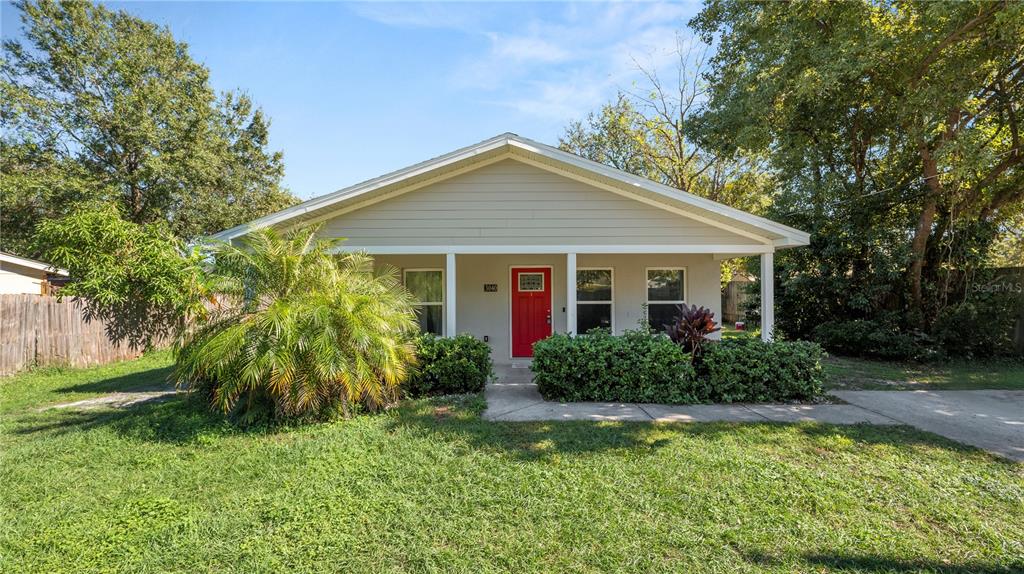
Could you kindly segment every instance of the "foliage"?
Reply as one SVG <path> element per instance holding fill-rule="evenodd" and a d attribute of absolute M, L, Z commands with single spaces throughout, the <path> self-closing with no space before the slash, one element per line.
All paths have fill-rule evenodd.
<path fill-rule="evenodd" d="M 301 230 L 285 236 L 267 228 L 248 234 L 238 245 L 222 244 L 213 247 L 210 280 L 220 302 L 209 320 L 186 335 L 176 354 L 175 380 L 178 384 L 207 394 L 215 407 L 248 423 L 268 415 L 276 418 L 333 416 L 339 409 L 347 416 L 355 404 L 374 411 L 394 402 L 415 358 L 411 335 L 415 325 L 411 295 L 401 286 L 394 269 L 375 276 L 371 258 L 362 254 L 332 255 L 338 241 L 318 239 L 315 229 Z"/>
<path fill-rule="evenodd" d="M 555 334 L 534 344 L 534 354 L 531 366 L 538 389 L 545 399 L 565 401 L 611 401 L 653 403 L 693 403 L 699 400 L 693 389 L 694 371 L 689 358 L 680 347 L 664 336 L 652 335 L 642 330 L 628 331 L 621 336 L 614 336 L 603 330 L 593 330 L 586 335 L 578 336 Z"/>
<path fill-rule="evenodd" d="M 1018 321 L 1024 321 L 1024 298 L 1019 291 L 995 292 L 978 292 L 970 299 L 942 308 L 933 325 L 932 335 L 940 347 L 953 357 L 964 358 L 1010 356 L 1015 354 L 1014 329 Z M 1018 283 L 1018 290 L 1024 283 Z"/>
<path fill-rule="evenodd" d="M 901 360 L 925 360 L 938 358 L 932 341 L 924 333 L 903 331 L 892 316 L 886 316 L 869 319 L 861 319 L 830 321 L 821 324 L 813 330 L 813 339 L 830 351 L 843 355 Z"/>
<path fill-rule="evenodd" d="M 416 339 L 417 368 L 412 372 L 403 388 L 406 395 L 413 397 L 435 395 L 482 392 L 492 372 L 492 362 L 490 356 L 490 346 L 468 334 L 461 334 L 453 338 L 441 338 L 428 333 L 420 336 Z"/>
<path fill-rule="evenodd" d="M 31 143 L 12 144 L 7 137 L 0 137 L 0 208 L 0 249 L 32 258 L 42 258 L 42 250 L 35 242 L 34 234 L 37 223 L 51 219 L 59 219 L 69 215 L 82 205 L 101 200 L 113 194 L 96 176 L 76 160 L 61 157 L 52 151 Z"/>
<path fill-rule="evenodd" d="M 947 308 L 972 297 L 971 272 L 988 262 L 997 236 L 1018 218 L 1024 205 L 1024 150 L 1021 145 L 1024 91 L 1024 5 L 1017 3 L 964 2 L 958 3 L 855 2 L 790 4 L 713 0 L 690 25 L 718 49 L 709 67 L 709 101 L 694 122 L 694 140 L 724 154 L 736 149 L 766 154 L 781 191 L 767 215 L 813 234 L 810 248 L 783 251 L 777 258 L 777 328 L 791 337 L 806 337 L 826 321 L 872 320 L 893 315 L 904 334 L 920 331 L 933 338 L 934 324 Z"/>
<path fill-rule="evenodd" d="M 798 341 L 794 342 L 782 341 L 767 342 L 752 338 L 734 338 L 711 343 L 706 348 L 702 356 L 698 373 L 698 380 L 702 387 L 700 394 L 703 400 L 713 402 L 757 402 L 813 399 L 821 394 L 825 378 L 822 362 L 824 354 L 819 346 L 813 343 Z"/>
<path fill-rule="evenodd" d="M 161 377 L 170 360 L 166 354 L 158 365 L 148 359 L 97 368 L 25 373 L 0 381 L 0 476 L 3 480 L 0 570 L 7 572 L 188 572 L 216 570 L 223 573 L 440 571 L 521 572 L 772 572 L 1015 572 L 1024 567 L 1018 543 L 1024 536 L 1021 514 L 1023 467 L 907 426 L 727 423 L 637 424 L 581 421 L 498 424 L 480 418 L 483 400 L 477 394 L 407 401 L 386 416 L 362 417 L 344 424 L 241 430 L 206 410 L 199 401 L 177 398 L 115 410 L 42 409 L 45 405 L 101 395 Z"/>
<path fill-rule="evenodd" d="M 694 359 L 701 356 L 702 349 L 709 335 L 720 330 L 721 326 L 716 326 L 714 319 L 714 313 L 709 309 L 695 304 L 691 306 L 684 303 L 677 306 L 678 313 L 673 324 L 663 326 L 667 334 L 673 342 L 682 347 L 684 351 L 693 355 Z"/>
<path fill-rule="evenodd" d="M 1009 267 L 1024 268 L 1024 211 L 1014 219 L 1004 223 L 989 253 L 989 265 L 993 267 Z"/>
<path fill-rule="evenodd" d="M 120 11 L 112 11 L 90 2 L 19 1 L 16 5 L 22 17 L 24 40 L 4 40 L 0 74 L 0 115 L 3 119 L 4 189 L 2 208 L 5 226 L 1 249 L 25 248 L 40 217 L 60 217 L 73 211 L 73 204 L 80 200 L 99 200 L 118 206 L 128 221 L 143 224 L 165 221 L 176 236 L 187 239 L 214 232 L 284 207 L 296 200 L 279 186 L 283 171 L 282 154 L 268 151 L 268 121 L 244 94 L 228 93 L 218 97 L 209 84 L 209 71 L 190 57 L 186 45 L 175 41 L 169 30 Z"/>
<path fill-rule="evenodd" d="M 709 88 L 704 79 L 708 47 L 695 39 L 677 37 L 675 74 L 671 82 L 664 82 L 655 71 L 637 64 L 645 79 L 635 92 L 619 92 L 616 98 L 582 120 L 572 121 L 559 139 L 560 149 L 690 193 L 760 215 L 770 204 L 775 185 L 770 173 L 765 170 L 763 158 L 746 150 L 736 149 L 723 153 L 693 139 L 694 123 L 701 113 Z M 730 259 L 722 262 L 722 286 L 726 286 L 741 263 L 741 259 Z"/>
<path fill-rule="evenodd" d="M 39 224 L 38 241 L 45 246 L 43 257 L 52 264 L 68 270 L 72 280 L 59 290 L 60 297 L 79 297 L 87 317 L 100 319 L 106 322 L 109 337 L 115 341 L 126 341 L 134 347 L 149 347 L 155 340 L 171 336 L 189 321 L 202 318 L 205 314 L 203 299 L 207 292 L 202 268 L 203 258 L 197 249 L 190 250 L 168 230 L 166 224 L 136 224 L 121 219 L 116 209 L 108 204 L 93 208 L 81 207 L 67 217 L 45 220 Z"/>
<path fill-rule="evenodd" d="M 575 401 L 604 401 L 679 404 L 714 402 L 755 402 L 811 399 L 820 395 L 824 379 L 821 348 L 815 344 L 803 342 L 766 342 L 748 338 L 708 342 L 695 368 L 688 355 L 666 337 L 641 331 L 632 331 L 616 337 L 598 329 L 584 336 L 554 335 L 535 344 L 532 368 L 539 391 L 548 400 Z"/>

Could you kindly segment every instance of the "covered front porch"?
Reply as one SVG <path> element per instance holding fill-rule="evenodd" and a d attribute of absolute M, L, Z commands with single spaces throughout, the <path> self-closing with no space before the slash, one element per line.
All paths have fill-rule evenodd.
<path fill-rule="evenodd" d="M 606 248 L 602 251 L 555 252 L 521 246 L 500 250 L 466 250 L 428 253 L 388 252 L 379 248 L 370 250 L 378 269 L 393 267 L 419 302 L 417 308 L 422 330 L 444 336 L 468 333 L 490 345 L 494 362 L 500 366 L 529 359 L 532 342 L 553 333 L 584 333 L 594 327 L 606 328 L 617 334 L 649 324 L 657 327 L 671 321 L 678 303 L 706 306 L 721 318 L 721 261 L 750 253 L 702 252 L 697 248 L 664 247 L 642 251 Z M 762 338 L 770 339 L 773 321 L 773 284 L 762 281 Z M 772 277 L 773 251 L 760 253 L 763 276 Z"/>

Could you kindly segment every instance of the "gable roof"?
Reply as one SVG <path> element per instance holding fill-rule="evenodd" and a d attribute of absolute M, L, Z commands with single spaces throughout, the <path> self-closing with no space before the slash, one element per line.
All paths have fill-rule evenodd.
<path fill-rule="evenodd" d="M 809 244 L 809 234 L 799 230 L 693 194 L 685 192 L 511 133 L 506 133 L 478 143 L 299 204 L 213 235 L 212 239 L 231 240 L 257 229 L 270 226 L 297 226 L 321 221 L 340 211 L 359 208 L 494 162 L 510 158 L 579 180 L 709 224 L 760 240 L 777 248 L 795 247 Z"/>
<path fill-rule="evenodd" d="M 20 266 L 38 270 L 45 271 L 52 274 L 59 275 L 68 276 L 68 271 L 53 266 L 43 262 L 18 256 L 0 251 L 0 261 L 9 263 Z"/>

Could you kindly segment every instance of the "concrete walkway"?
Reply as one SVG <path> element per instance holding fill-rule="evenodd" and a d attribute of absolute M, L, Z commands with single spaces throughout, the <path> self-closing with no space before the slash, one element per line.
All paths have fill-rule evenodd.
<path fill-rule="evenodd" d="M 147 402 L 165 400 L 175 396 L 179 391 L 172 390 L 158 391 L 116 392 L 111 394 L 83 400 L 46 406 L 38 410 L 42 411 L 56 409 L 75 409 L 116 408 L 126 408 Z"/>
<path fill-rule="evenodd" d="M 809 421 L 832 424 L 852 424 L 909 425 L 1019 461 L 1024 461 L 1024 391 L 834 391 L 830 393 L 850 404 L 795 405 L 776 404 L 687 405 L 681 406 L 627 403 L 605 403 L 593 402 L 561 403 L 544 401 L 531 381 L 532 374 L 527 365 L 496 367 L 497 381 L 488 384 L 485 393 L 488 405 L 483 418 L 496 421 L 554 421 L 577 420 L 610 421 L 703 422 L 725 421 L 746 422 L 792 422 Z"/>
<path fill-rule="evenodd" d="M 901 424 L 887 416 L 853 405 L 834 404 L 812 405 L 771 404 L 685 405 L 680 406 L 651 404 L 586 402 L 564 403 L 544 401 L 531 381 L 532 374 L 527 365 L 496 367 L 497 380 L 487 385 L 485 393 L 488 405 L 483 418 L 496 421 L 544 421 L 567 420 L 689 422 L 733 421 L 748 422 L 788 422 L 811 421 L 835 424 L 871 423 L 876 424 Z"/>
<path fill-rule="evenodd" d="M 1019 461 L 1024 461 L 1024 391 L 994 390 L 934 391 L 919 390 L 915 391 L 835 391 L 831 393 L 849 403 L 912 426 Z"/>

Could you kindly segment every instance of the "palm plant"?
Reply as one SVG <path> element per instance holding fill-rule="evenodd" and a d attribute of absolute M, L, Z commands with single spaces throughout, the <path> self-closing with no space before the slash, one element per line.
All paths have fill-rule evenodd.
<path fill-rule="evenodd" d="M 209 288 L 219 296 L 205 322 L 183 335 L 176 349 L 176 383 L 207 392 L 215 408 L 246 418 L 256 418 L 262 409 L 269 409 L 275 418 L 329 414 L 339 406 L 347 417 L 356 403 L 374 411 L 394 401 L 415 357 L 410 335 L 417 329 L 410 296 L 391 269 L 375 275 L 371 258 L 361 253 L 333 254 L 338 241 L 318 239 L 314 228 L 284 235 L 268 229 L 252 233 L 237 246 L 220 243 L 212 251 Z"/>

